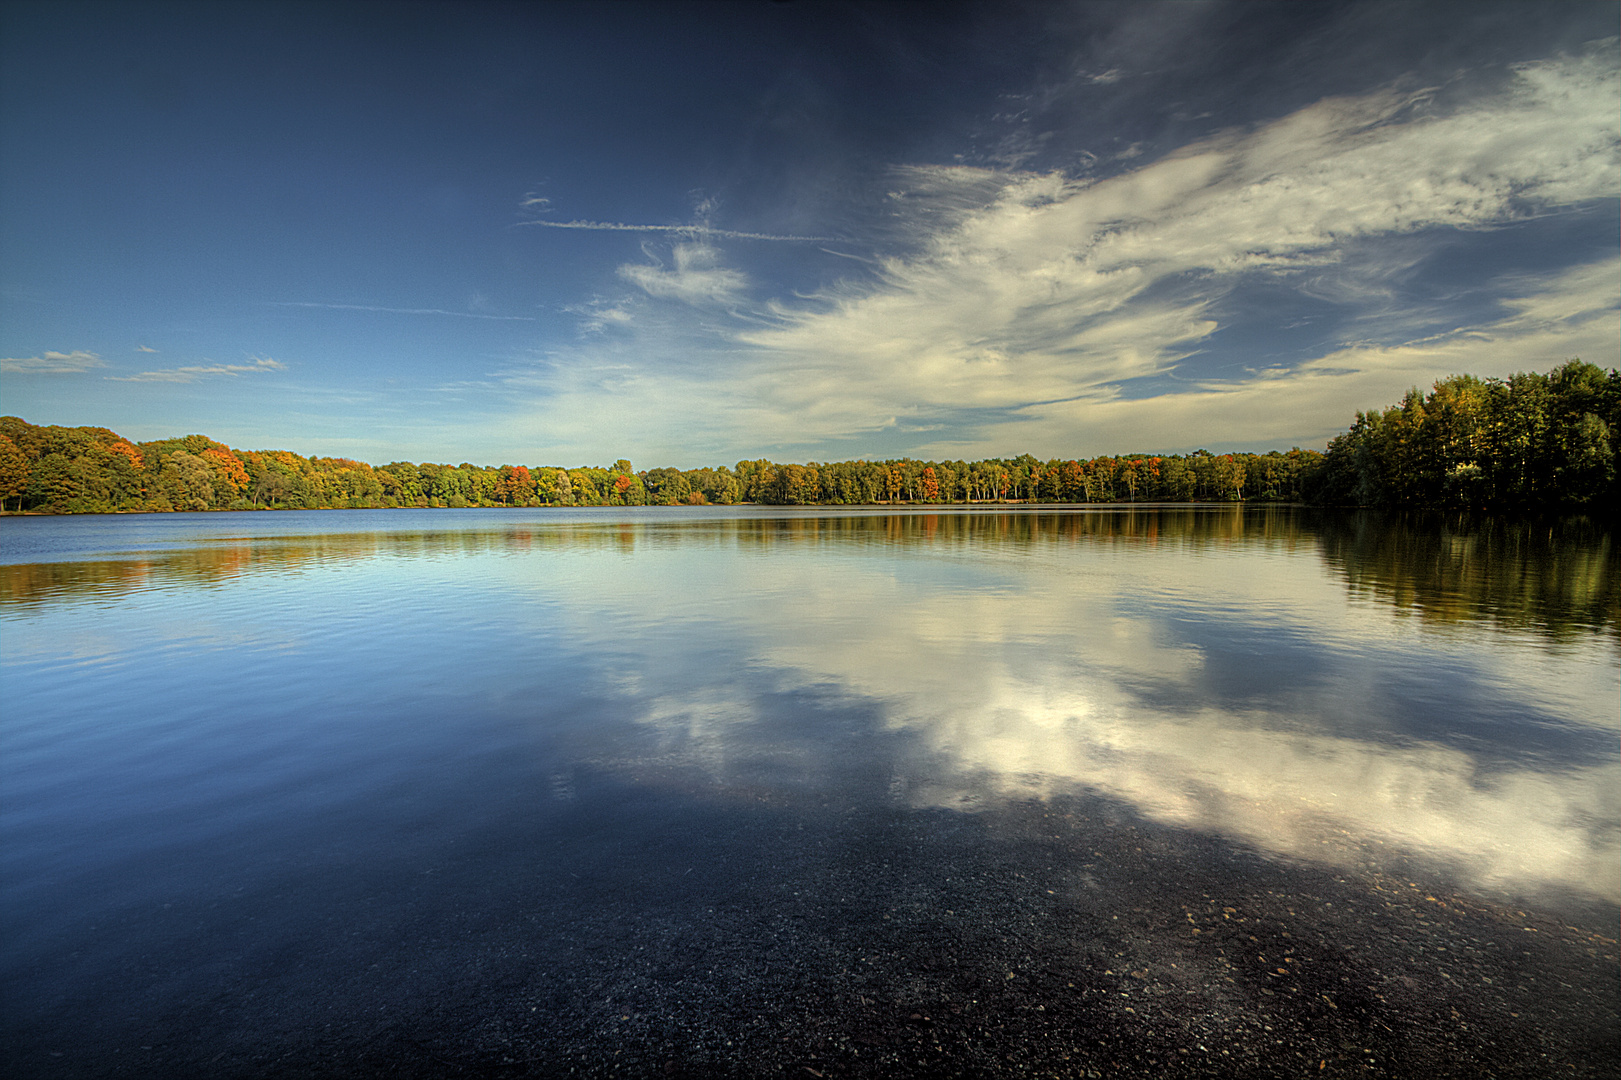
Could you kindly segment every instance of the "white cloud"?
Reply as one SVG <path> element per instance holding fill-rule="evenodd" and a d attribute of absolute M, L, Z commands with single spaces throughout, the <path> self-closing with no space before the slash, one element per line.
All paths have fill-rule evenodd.
<path fill-rule="evenodd" d="M 1621 83 L 1608 57 L 1522 66 L 1511 90 L 1466 110 L 1434 115 L 1424 94 L 1387 92 L 1356 99 L 1329 99 L 1265 126 L 1203 140 L 1145 167 L 1097 182 L 959 168 L 911 171 L 930 192 L 927 241 L 915 257 L 886 261 L 876 286 L 830 289 L 813 304 L 778 304 L 778 324 L 742 335 L 766 357 L 809 373 L 802 381 L 778 385 L 777 404 L 794 415 L 836 393 L 873 426 L 902 408 L 1022 407 L 1033 401 L 1112 399 L 1112 383 L 1166 372 L 1218 326 L 1209 306 L 1239 283 L 1259 275 L 1285 279 L 1341 261 L 1347 245 L 1443 227 L 1475 229 L 1519 219 L 1545 208 L 1611 197 L 1621 188 Z M 955 188 L 962 194 L 957 207 L 941 194 Z"/>
<path fill-rule="evenodd" d="M 751 455 L 771 447 L 850 447 L 899 423 L 914 429 L 972 414 L 1005 418 L 915 452 L 973 456 L 1030 450 L 1043 455 L 1227 445 L 1319 445 L 1358 409 L 1387 404 L 1407 388 L 1459 370 L 1491 375 L 1549 366 L 1575 354 L 1601 364 L 1616 361 L 1617 268 L 1613 262 L 1476 289 L 1471 319 L 1435 338 L 1436 320 L 1459 307 L 1444 300 L 1406 301 L 1390 282 L 1461 232 L 1493 229 L 1621 193 L 1621 75 L 1611 52 L 1523 65 L 1494 93 L 1445 109 L 1427 91 L 1395 90 L 1321 101 L 1268 124 L 1209 137 L 1142 166 L 1101 180 L 962 166 L 912 167 L 896 171 L 885 228 L 896 244 L 852 276 L 813 293 L 758 301 L 755 279 L 726 265 L 711 236 L 675 244 L 672 262 L 622 265 L 619 277 L 666 304 L 607 303 L 617 330 L 554 360 L 538 415 L 522 421 L 558 435 L 587 418 L 579 436 L 595 447 L 605 418 L 646 446 Z M 1236 288 L 1266 282 L 1330 304 L 1366 338 L 1278 359 L 1237 382 L 1201 379 L 1194 355 L 1207 347 Z M 1182 391 L 1133 402 L 1122 398 L 1123 382 L 1177 375 Z"/>
<path fill-rule="evenodd" d="M 143 345 L 138 345 L 135 351 L 143 353 L 156 353 L 160 350 Z"/>
<path fill-rule="evenodd" d="M 694 304 L 718 304 L 733 301 L 742 295 L 748 284 L 748 279 L 742 272 L 719 266 L 719 252 L 712 246 L 699 242 L 675 244 L 672 254 L 673 267 L 666 268 L 661 265 L 627 264 L 620 267 L 618 272 L 622 278 L 640 287 L 651 296 Z"/>
<path fill-rule="evenodd" d="M 921 451 L 941 457 L 973 457 L 1004 453 L 1011 446 L 1070 445 L 1083 454 L 1249 447 L 1260 448 L 1319 445 L 1350 425 L 1354 412 L 1389 406 L 1411 387 L 1427 390 L 1436 379 L 1458 373 L 1500 377 L 1578 357 L 1609 368 L 1621 363 L 1621 256 L 1539 279 L 1523 279 L 1504 287 L 1519 290 L 1502 301 L 1511 314 L 1498 320 L 1395 346 L 1351 345 L 1311 360 L 1291 370 L 1259 372 L 1243 381 L 1194 383 L 1177 392 L 1129 400 L 1105 394 L 1023 408 L 1008 422 L 986 426 L 974 439 L 942 442 Z"/>
<path fill-rule="evenodd" d="M 27 358 L 0 358 L 0 373 L 11 374 L 77 374 L 106 365 L 97 354 L 81 350 L 66 353 L 47 350 L 42 356 Z"/>
<path fill-rule="evenodd" d="M 222 375 L 237 377 L 243 375 L 286 370 L 285 365 L 271 358 L 254 357 L 251 363 L 227 365 L 218 364 L 196 365 L 144 372 L 130 376 L 104 376 L 111 381 L 189 383 L 208 377 Z"/>
<path fill-rule="evenodd" d="M 631 324 L 633 317 L 630 304 L 622 299 L 614 303 L 598 296 L 589 303 L 565 306 L 564 310 L 581 318 L 578 327 L 582 335 L 600 334 L 612 327 L 626 327 Z"/>

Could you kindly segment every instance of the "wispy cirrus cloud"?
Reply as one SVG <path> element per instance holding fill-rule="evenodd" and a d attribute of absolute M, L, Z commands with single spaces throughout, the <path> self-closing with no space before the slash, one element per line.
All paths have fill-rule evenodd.
<path fill-rule="evenodd" d="M 1497 90 L 1451 105 L 1410 86 L 1320 101 L 1274 121 L 1198 140 L 1143 166 L 1100 179 L 961 166 L 898 169 L 890 201 L 900 221 L 902 255 L 879 256 L 868 271 L 807 295 L 751 300 L 752 278 L 723 269 L 717 245 L 695 241 L 682 264 L 622 267 L 619 275 L 671 309 L 689 304 L 705 362 L 654 367 L 669 350 L 671 310 L 623 326 L 641 341 L 581 351 L 555 367 L 551 387 L 575 417 L 636 417 L 646 440 L 675 445 L 700 415 L 730 432 L 734 447 L 858 445 L 877 433 L 948 420 L 962 435 L 933 449 L 997 453 L 1030 446 L 1045 454 L 1183 448 L 1231 440 L 1318 443 L 1348 422 L 1348 410 L 1379 405 L 1403 389 L 1460 369 L 1488 375 L 1551 365 L 1573 354 L 1613 364 L 1619 274 L 1610 262 L 1471 286 L 1476 302 L 1434 341 L 1433 320 L 1465 309 L 1429 301 L 1421 315 L 1403 311 L 1404 298 L 1374 281 L 1395 246 L 1414 264 L 1453 240 L 1616 198 L 1621 184 L 1621 79 L 1613 49 L 1518 66 Z M 1259 284 L 1330 306 L 1372 336 L 1293 354 L 1219 380 L 1192 362 L 1224 327 L 1224 300 Z M 723 298 L 739 320 L 718 327 L 704 310 Z M 1133 380 L 1167 384 L 1128 402 L 1120 387 Z"/>
<path fill-rule="evenodd" d="M 106 366 L 104 361 L 97 354 L 81 350 L 69 352 L 48 351 L 37 357 L 21 358 L 0 358 L 0 373 L 11 374 L 77 374 Z"/>
<path fill-rule="evenodd" d="M 286 370 L 286 366 L 279 361 L 266 357 L 252 357 L 249 364 L 215 364 L 193 365 L 144 372 L 129 376 L 104 376 L 108 381 L 188 383 L 215 376 L 227 376 L 238 377 L 244 375 Z"/>
<path fill-rule="evenodd" d="M 266 302 L 271 306 L 305 308 L 423 316 L 428 315 L 499 321 L 538 321 L 532 316 L 491 314 L 478 312 L 457 311 L 435 308 L 400 308 L 384 306 L 315 302 L 273 302 Z"/>
<path fill-rule="evenodd" d="M 135 350 L 137 352 L 153 354 L 157 353 L 160 350 L 144 345 L 138 345 Z"/>
<path fill-rule="evenodd" d="M 1204 140 L 1140 169 L 1097 182 L 986 170 L 910 170 L 915 184 L 937 191 L 964 185 L 978 200 L 988 182 L 1000 185 L 990 203 L 958 212 L 931 234 L 917 257 L 886 262 L 878 284 L 832 288 L 808 303 L 776 303 L 777 324 L 741 335 L 765 354 L 793 361 L 804 377 L 776 389 L 785 410 L 846 388 L 852 411 L 864 400 L 876 425 L 901 406 L 999 408 L 1078 398 L 1112 399 L 1118 381 L 1168 372 L 1220 327 L 1213 306 L 1237 285 L 1260 278 L 1286 283 L 1349 258 L 1351 245 L 1434 230 L 1486 229 L 1559 207 L 1612 197 L 1621 187 L 1621 82 L 1609 57 L 1525 65 L 1507 93 L 1450 113 L 1430 113 L 1428 94 L 1390 90 L 1360 98 L 1326 100 L 1263 127 Z"/>
<path fill-rule="evenodd" d="M 618 269 L 620 277 L 640 287 L 651 296 L 694 304 L 712 304 L 733 301 L 741 296 L 748 284 L 748 277 L 740 271 L 719 265 L 719 251 L 711 245 L 695 242 L 677 244 L 673 247 L 671 264 L 625 264 Z"/>
<path fill-rule="evenodd" d="M 1000 420 L 982 425 L 972 439 L 940 441 L 920 450 L 938 456 L 988 456 L 1010 445 L 1050 445 L 1067 441 L 1088 453 L 1203 447 L 1217 449 L 1322 445 L 1323 439 L 1348 426 L 1355 410 L 1383 408 L 1413 386 L 1425 391 L 1437 379 L 1453 372 L 1502 377 L 1529 368 L 1545 368 L 1573 356 L 1614 366 L 1621 337 L 1621 256 L 1553 274 L 1504 282 L 1503 318 L 1396 344 L 1354 343 L 1311 358 L 1291 369 L 1259 371 L 1234 380 L 1191 380 L 1179 391 L 1130 400 L 1112 393 L 1021 407 Z"/>
<path fill-rule="evenodd" d="M 633 318 L 629 303 L 622 298 L 612 301 L 596 296 L 590 302 L 564 306 L 564 311 L 579 317 L 578 330 L 581 335 L 602 334 L 611 327 L 625 327 L 631 325 Z"/>

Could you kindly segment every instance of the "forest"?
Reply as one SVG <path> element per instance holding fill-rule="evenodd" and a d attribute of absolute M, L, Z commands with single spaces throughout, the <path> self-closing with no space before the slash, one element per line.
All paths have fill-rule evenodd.
<path fill-rule="evenodd" d="M 327 508 L 612 506 L 733 504 L 818 505 L 993 503 L 1284 502 L 1393 507 L 1616 507 L 1618 449 L 1611 436 L 1621 422 L 1621 375 L 1574 359 L 1546 374 L 1518 373 L 1504 380 L 1457 374 L 1382 410 L 1362 414 L 1322 452 L 1297 448 L 1284 452 L 1167 455 L 1125 454 L 1078 460 L 1016 458 L 973 461 L 865 460 L 784 464 L 762 459 L 688 470 L 664 467 L 637 471 L 627 459 L 605 466 L 458 465 L 398 462 L 377 466 L 345 458 L 307 457 L 285 450 L 237 450 L 200 434 L 137 443 L 103 427 L 36 426 L 14 416 L 0 417 L 0 508 L 9 512 L 84 513 Z"/>

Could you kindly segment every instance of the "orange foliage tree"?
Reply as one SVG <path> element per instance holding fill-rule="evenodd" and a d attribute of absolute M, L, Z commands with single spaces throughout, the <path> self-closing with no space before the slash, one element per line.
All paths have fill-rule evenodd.
<path fill-rule="evenodd" d="M 215 475 L 216 489 L 223 488 L 235 497 L 250 484 L 250 477 L 242 462 L 228 450 L 220 447 L 208 447 L 198 455 L 208 463 Z"/>
<path fill-rule="evenodd" d="M 940 493 L 938 479 L 933 467 L 929 466 L 924 468 L 920 478 L 921 495 L 923 500 L 927 502 L 938 502 Z"/>
<path fill-rule="evenodd" d="M 144 467 L 144 460 L 141 452 L 127 441 L 119 440 L 107 446 L 107 451 L 124 456 L 137 471 Z"/>
<path fill-rule="evenodd" d="M 499 476 L 494 492 L 497 499 L 509 505 L 525 505 L 533 498 L 536 492 L 535 482 L 528 468 L 521 465 L 515 466 L 504 466 L 500 469 Z"/>

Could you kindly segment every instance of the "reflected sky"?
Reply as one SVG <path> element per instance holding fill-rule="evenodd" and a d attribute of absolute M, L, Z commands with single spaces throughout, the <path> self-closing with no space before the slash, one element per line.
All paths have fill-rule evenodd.
<path fill-rule="evenodd" d="M 408 783 L 429 760 L 517 757 L 558 778 L 581 761 L 650 784 L 697 776 L 720 793 L 811 787 L 850 795 L 852 777 L 880 774 L 868 797 L 973 813 L 1078 789 L 1121 800 L 1151 820 L 1226 836 L 1280 858 L 1351 867 L 1422 858 L 1488 894 L 1572 893 L 1621 900 L 1621 756 L 1609 535 L 1582 523 L 1535 542 L 1500 525 L 1332 519 L 1296 511 L 1175 510 L 930 514 L 749 511 L 530 515 L 376 512 L 4 521 L 1 578 L 11 861 L 50 860 L 45 818 L 74 818 L 82 836 L 160 803 L 204 831 Z"/>

